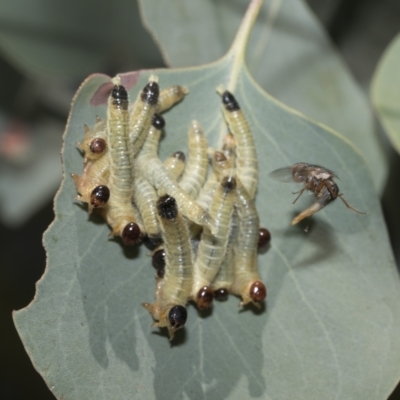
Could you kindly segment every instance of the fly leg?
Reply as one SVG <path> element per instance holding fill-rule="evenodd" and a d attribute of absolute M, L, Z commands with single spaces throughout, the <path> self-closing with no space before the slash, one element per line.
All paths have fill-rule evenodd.
<path fill-rule="evenodd" d="M 362 212 L 358 210 L 353 207 L 342 197 L 344 195 L 342 194 L 337 195 L 339 196 L 339 197 L 343 202 L 346 206 L 348 208 L 358 213 L 363 214 L 367 214 L 364 212 Z"/>
<path fill-rule="evenodd" d="M 291 192 L 294 194 L 299 194 L 293 202 L 292 204 L 295 204 L 296 202 L 306 189 L 307 188 L 304 188 L 299 191 L 297 192 Z"/>

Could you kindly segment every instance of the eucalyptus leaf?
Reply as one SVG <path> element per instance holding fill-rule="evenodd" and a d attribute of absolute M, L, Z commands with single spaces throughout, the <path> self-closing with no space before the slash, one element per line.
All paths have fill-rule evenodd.
<path fill-rule="evenodd" d="M 7 0 L 2 2 L 0 10 L 0 48 L 6 57 L 23 72 L 40 78 L 47 77 L 74 79 L 81 79 L 96 70 L 107 71 L 122 68 L 132 69 L 163 65 L 159 52 L 152 39 L 142 26 L 136 1 L 128 0 L 116 0 L 111 3 L 105 0 L 92 0 L 86 1 L 72 0 L 54 3 L 44 0 Z"/>
<path fill-rule="evenodd" d="M 55 202 L 56 219 L 43 237 L 49 261 L 45 274 L 38 283 L 36 297 L 28 307 L 15 313 L 14 318 L 19 333 L 33 363 L 57 398 L 74 399 L 241 399 L 253 397 L 265 399 L 386 399 L 400 377 L 400 285 L 380 207 L 369 171 L 361 155 L 348 140 L 285 106 L 263 92 L 249 74 L 242 62 L 246 39 L 258 1 L 253 1 L 234 44 L 225 57 L 213 64 L 197 68 L 144 71 L 122 74 L 121 78 L 132 99 L 147 82 L 150 73 L 157 73 L 162 88 L 177 83 L 188 86 L 190 93 L 182 102 L 166 114 L 166 136 L 161 145 L 160 157 L 164 159 L 175 150 L 183 150 L 190 121 L 195 118 L 202 124 L 211 146 L 218 146 L 227 129 L 222 119 L 216 87 L 221 83 L 233 91 L 250 121 L 258 150 L 261 179 L 256 200 L 262 225 L 272 231 L 272 243 L 268 252 L 258 256 L 259 270 L 268 287 L 268 300 L 261 312 L 250 308 L 240 311 L 236 297 L 215 305 L 210 313 L 202 314 L 190 305 L 187 325 L 170 343 L 164 330 L 151 329 L 151 317 L 140 304 L 153 299 L 155 287 L 154 271 L 146 248 L 126 248 L 117 240 L 106 239 L 109 229 L 97 216 L 88 217 L 85 207 L 73 200 L 76 188 L 68 173 L 80 173 L 83 161 L 74 144 L 83 137 L 83 124 L 94 125 L 96 115 L 105 117 L 106 107 L 100 96 L 103 85 L 111 81 L 106 75 L 93 75 L 84 82 L 75 97 L 64 138 L 63 156 L 64 178 Z M 285 184 L 269 180 L 268 172 L 300 160 L 321 164 L 334 170 L 340 177 L 340 188 L 350 203 L 369 214 L 356 214 L 337 202 L 317 214 L 310 225 L 310 233 L 289 225 L 293 215 L 306 207 L 306 198 L 291 206 L 295 184 Z"/>
<path fill-rule="evenodd" d="M 380 60 L 374 75 L 371 87 L 371 99 L 380 120 L 385 130 L 392 145 L 399 154 L 400 152 L 400 95 L 398 89 L 400 85 L 400 33 L 391 42 Z"/>
<path fill-rule="evenodd" d="M 336 130 L 348 138 L 363 154 L 370 168 L 374 182 L 379 191 L 383 189 L 388 167 L 382 145 L 378 137 L 370 107 L 367 98 L 353 78 L 319 22 L 302 0 L 273 0 L 265 2 L 255 25 L 247 51 L 246 61 L 250 72 L 261 86 L 277 99 Z M 168 64 L 173 67 L 185 67 L 202 64 L 216 60 L 227 51 L 248 3 L 240 0 L 224 0 L 216 2 L 189 0 L 184 2 L 178 1 L 160 2 L 156 0 L 139 0 L 144 22 L 155 38 Z M 171 21 L 175 27 L 171 30 Z"/>

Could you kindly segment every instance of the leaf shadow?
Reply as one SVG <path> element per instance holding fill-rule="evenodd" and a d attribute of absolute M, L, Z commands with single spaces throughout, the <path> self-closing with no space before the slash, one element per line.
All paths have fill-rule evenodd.
<path fill-rule="evenodd" d="M 154 353 L 155 360 L 154 375 L 154 387 L 156 399 L 165 399 L 167 393 L 169 398 L 180 399 L 223 399 L 228 397 L 243 377 L 247 377 L 251 397 L 260 397 L 265 392 L 266 384 L 262 372 L 264 361 L 261 339 L 263 330 L 267 321 L 265 309 L 257 310 L 247 307 L 242 310 L 237 307 L 237 298 L 230 296 L 230 300 L 223 302 L 216 302 L 211 310 L 204 312 L 190 306 L 188 310 L 189 317 L 185 329 L 185 342 L 177 338 L 178 342 L 167 347 L 161 341 L 165 338 L 146 335 L 147 340 Z M 140 320 L 144 330 L 148 330 L 148 317 Z"/>
<path fill-rule="evenodd" d="M 335 253 L 339 251 L 339 247 L 337 242 L 336 235 L 331 225 L 320 219 L 314 216 L 294 226 L 289 226 L 281 233 L 283 240 L 298 239 L 302 236 L 307 245 L 312 247 L 313 251 L 305 258 L 295 262 L 297 252 L 298 254 L 302 244 L 300 240 L 291 240 L 290 250 L 291 248 L 290 257 L 291 264 L 295 268 L 302 268 L 311 266 L 322 262 L 334 256 Z M 292 218 L 294 218 L 298 213 L 293 211 Z"/>
<path fill-rule="evenodd" d="M 82 291 L 83 307 L 87 320 L 89 330 L 88 335 L 89 344 L 92 354 L 100 366 L 105 369 L 109 367 L 109 359 L 108 354 L 110 345 L 116 357 L 128 365 L 131 370 L 139 370 L 139 360 L 135 351 L 136 345 L 136 333 L 135 320 L 133 316 L 133 304 L 139 306 L 136 293 L 132 288 L 136 286 L 132 282 L 139 277 L 145 268 L 137 265 L 142 250 L 136 247 L 125 248 L 116 240 L 109 240 L 105 238 L 101 255 L 88 252 L 82 257 L 80 266 L 77 273 L 78 280 Z M 101 238 L 105 237 L 108 228 L 104 227 Z M 129 263 L 119 261 L 129 259 Z M 115 250 L 115 246 L 119 246 L 119 250 Z M 132 264 L 132 260 L 137 262 Z M 132 268 L 138 269 L 133 271 Z"/>

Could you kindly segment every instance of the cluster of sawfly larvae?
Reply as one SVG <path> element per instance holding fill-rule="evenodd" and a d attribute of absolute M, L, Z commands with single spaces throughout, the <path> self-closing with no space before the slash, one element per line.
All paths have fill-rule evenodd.
<path fill-rule="evenodd" d="M 230 132 L 225 137 L 222 152 L 208 148 L 204 132 L 197 121 L 192 121 L 188 134 L 188 161 L 181 151 L 174 152 L 164 163 L 158 158 L 158 148 L 165 122 L 161 114 L 183 99 L 188 92 L 187 87 L 173 86 L 160 91 L 157 78 L 153 74 L 134 102 L 130 104 L 127 91 L 117 76 L 111 80 L 114 86 L 108 98 L 106 121 L 98 118 L 92 129 L 85 127 L 84 139 L 78 146 L 84 154 L 84 168 L 81 176 L 72 174 L 78 194 L 77 199 L 88 204 L 89 213 L 96 209 L 112 229 L 111 236 L 120 236 L 125 245 L 134 245 L 143 242 L 153 249 L 152 259 L 156 272 L 155 302 L 143 304 L 156 322 L 152 326 L 167 327 L 171 340 L 175 331 L 185 325 L 187 317 L 186 304 L 193 300 L 201 310 L 210 307 L 214 298 L 225 301 L 229 293 L 241 297 L 241 305 L 252 303 L 258 307 L 266 296 L 266 286 L 262 283 L 257 266 L 257 249 L 269 242 L 269 232 L 259 226 L 259 219 L 254 201 L 258 180 L 258 166 L 255 145 L 248 123 L 234 96 L 220 86 L 217 90 L 222 100 L 222 112 Z"/>

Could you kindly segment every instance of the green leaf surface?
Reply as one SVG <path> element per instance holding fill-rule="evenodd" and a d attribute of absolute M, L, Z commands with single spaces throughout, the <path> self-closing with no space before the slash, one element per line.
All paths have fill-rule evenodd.
<path fill-rule="evenodd" d="M 337 51 L 330 42 L 322 26 L 302 0 L 271 0 L 264 3 L 252 34 L 248 47 L 246 61 L 250 72 L 262 87 L 277 99 L 336 130 L 348 138 L 363 154 L 370 168 L 376 186 L 380 192 L 385 182 L 387 171 L 387 163 L 382 145 L 378 138 L 371 110 L 366 97 L 351 75 Z M 184 2 L 178 1 L 160 2 L 156 0 L 139 0 L 144 22 L 158 43 L 166 61 L 171 67 L 184 67 L 202 64 L 213 61 L 223 56 L 230 46 L 247 4 L 243 1 L 224 0 L 216 2 L 189 0 Z"/>
<path fill-rule="evenodd" d="M 76 79 L 80 80 L 94 71 L 106 71 L 118 69 L 134 69 L 162 65 L 160 54 L 151 38 L 142 26 L 136 1 L 128 0 L 116 0 L 111 3 L 105 0 L 92 0 L 86 1 L 72 0 L 54 3 L 44 0 L 7 0 L 2 2 L 0 10 L 0 50 L 14 65 L 27 74 L 42 78 L 47 77 Z"/>
<path fill-rule="evenodd" d="M 107 110 L 98 90 L 111 79 L 104 75 L 92 75 L 83 84 L 75 97 L 64 139 L 64 180 L 55 201 L 55 220 L 43 238 L 49 259 L 46 272 L 37 285 L 36 297 L 29 307 L 13 314 L 16 326 L 33 363 L 58 399 L 247 399 L 386 399 L 400 377 L 400 285 L 380 207 L 368 168 L 360 154 L 346 139 L 283 105 L 263 92 L 240 62 L 240 49 L 234 47 L 225 57 L 212 65 L 187 69 L 142 71 L 121 75 L 122 81 L 133 99 L 147 81 L 150 73 L 157 73 L 162 88 L 178 83 L 189 87 L 190 92 L 183 102 L 165 114 L 167 126 L 160 153 L 162 160 L 177 149 L 185 151 L 186 134 L 191 120 L 196 119 L 203 125 L 210 145 L 217 147 L 226 130 L 220 110 L 220 99 L 214 90 L 220 83 L 232 89 L 251 123 L 258 151 L 261 177 L 256 201 L 262 225 L 272 231 L 272 243 L 268 251 L 258 257 L 260 272 L 268 288 L 268 301 L 260 313 L 250 308 L 240 311 L 237 297 L 215 305 L 211 313 L 202 314 L 190 305 L 187 325 L 170 344 L 165 331 L 151 328 L 152 319 L 140 303 L 153 301 L 155 286 L 154 271 L 146 248 L 124 248 L 119 241 L 107 239 L 109 228 L 96 216 L 88 217 L 87 210 L 74 200 L 75 186 L 68 174 L 82 171 L 82 159 L 74 144 L 83 137 L 83 124 L 94 125 L 96 115 L 104 117 Z M 289 227 L 292 217 L 309 204 L 304 197 L 293 206 L 291 192 L 299 189 L 297 185 L 271 181 L 267 172 L 301 161 L 320 164 L 333 169 L 340 177 L 339 187 L 350 203 L 369 214 L 355 214 L 338 201 L 314 216 L 308 235 L 301 227 Z"/>
<path fill-rule="evenodd" d="M 379 63 L 374 75 L 371 87 L 371 99 L 380 120 L 385 130 L 392 145 L 399 154 L 400 152 L 400 95 L 399 91 L 400 83 L 400 33 L 392 41 L 384 53 Z"/>

